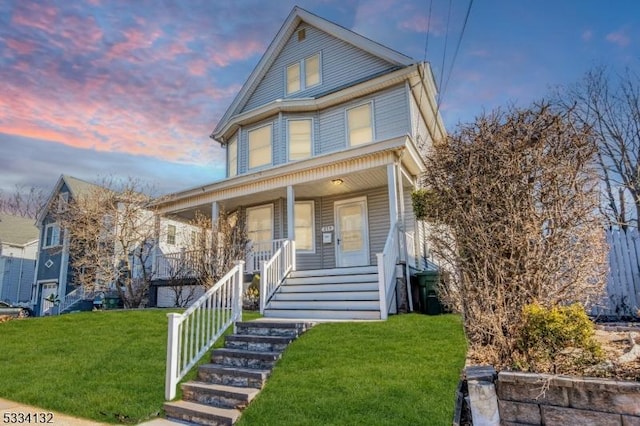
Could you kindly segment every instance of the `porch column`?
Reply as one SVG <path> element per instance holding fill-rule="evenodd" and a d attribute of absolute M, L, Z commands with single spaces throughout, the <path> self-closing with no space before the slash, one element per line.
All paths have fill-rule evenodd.
<path fill-rule="evenodd" d="M 402 166 L 398 164 L 397 171 L 397 182 L 398 194 L 397 196 L 399 208 L 399 223 L 403 232 L 405 229 L 405 203 L 404 192 L 403 177 Z"/>
<path fill-rule="evenodd" d="M 161 224 L 160 213 L 156 212 L 154 214 L 154 237 L 155 243 L 153 248 L 152 259 L 152 275 L 154 278 L 158 278 L 159 270 L 159 264 L 161 229 Z"/>
<path fill-rule="evenodd" d="M 219 217 L 220 209 L 219 203 L 217 202 L 213 202 L 211 206 L 211 213 L 212 231 L 217 225 L 217 221 Z"/>
<path fill-rule="evenodd" d="M 391 225 L 398 220 L 398 211 L 397 188 L 397 167 L 395 163 L 387 165 L 388 189 L 389 203 L 390 225 Z"/>
<path fill-rule="evenodd" d="M 293 186 L 289 185 L 287 188 L 287 239 L 291 240 L 295 240 L 295 195 Z"/>

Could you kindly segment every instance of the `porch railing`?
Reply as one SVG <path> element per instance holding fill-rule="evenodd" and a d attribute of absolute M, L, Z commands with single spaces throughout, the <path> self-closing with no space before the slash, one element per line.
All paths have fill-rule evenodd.
<path fill-rule="evenodd" d="M 296 269 L 295 260 L 295 241 L 291 240 L 284 240 L 280 248 L 276 250 L 272 258 L 267 261 L 262 263 L 260 279 L 260 311 L 263 315 L 266 305 L 286 277 L 291 271 Z"/>
<path fill-rule="evenodd" d="M 378 275 L 378 279 L 381 319 L 386 320 L 389 312 L 389 305 L 393 300 L 396 277 L 396 266 L 400 257 L 401 251 L 398 227 L 396 222 L 391 227 L 382 253 L 377 253 Z"/>
<path fill-rule="evenodd" d="M 231 270 L 183 313 L 168 313 L 168 320 L 167 361 L 165 387 L 165 399 L 170 400 L 175 398 L 177 384 L 198 361 L 231 324 L 242 319 L 242 289 L 244 262 L 239 260 Z"/>
<path fill-rule="evenodd" d="M 264 262 L 269 261 L 282 246 L 287 239 L 277 239 L 275 240 L 252 242 L 249 251 L 247 261 L 247 268 L 248 272 L 257 272 L 261 271 L 261 266 Z"/>
<path fill-rule="evenodd" d="M 211 254 L 210 250 L 205 252 L 203 257 L 203 250 L 183 250 L 178 252 L 159 254 L 156 258 L 154 277 L 158 279 L 177 279 L 196 278 L 201 272 L 201 266 L 209 261 Z"/>
<path fill-rule="evenodd" d="M 90 297 L 90 293 L 85 291 L 84 286 L 80 286 L 69 293 L 58 303 L 53 303 L 49 302 L 50 306 L 44 310 L 43 315 L 61 314 L 64 311 L 76 303 L 82 300 L 86 297 Z"/>

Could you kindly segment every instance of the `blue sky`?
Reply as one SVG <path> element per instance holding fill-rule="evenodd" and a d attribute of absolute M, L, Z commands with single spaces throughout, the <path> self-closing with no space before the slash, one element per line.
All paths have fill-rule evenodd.
<path fill-rule="evenodd" d="M 208 136 L 295 4 L 418 60 L 426 59 L 432 64 L 441 93 L 441 111 L 448 131 L 486 111 L 511 104 L 524 106 L 549 94 L 551 88 L 577 82 L 588 69 L 605 64 L 613 73 L 629 67 L 640 71 L 640 3 L 635 0 L 474 0 L 456 61 L 452 64 L 469 0 L 223 0 L 53 1 L 7 0 L 0 2 L 0 191 L 11 192 L 16 184 L 51 189 L 62 172 L 90 181 L 104 175 L 136 176 L 156 186 L 160 193 L 180 190 L 221 179 L 224 173 L 224 151 Z"/>

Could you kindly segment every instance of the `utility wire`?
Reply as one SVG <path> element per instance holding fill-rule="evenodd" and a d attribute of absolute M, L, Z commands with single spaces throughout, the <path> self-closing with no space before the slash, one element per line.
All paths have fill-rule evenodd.
<path fill-rule="evenodd" d="M 469 18 L 471 9 L 473 4 L 473 0 L 470 0 L 465 17 L 463 25 L 452 60 L 448 73 L 448 75 L 443 88 L 442 89 L 442 93 L 446 92 L 447 87 L 452 74 L 453 69 L 460 47 Z"/>

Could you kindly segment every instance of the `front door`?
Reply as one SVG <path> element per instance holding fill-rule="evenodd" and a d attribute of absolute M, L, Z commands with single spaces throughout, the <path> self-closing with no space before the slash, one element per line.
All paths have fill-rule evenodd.
<path fill-rule="evenodd" d="M 363 266 L 369 265 L 369 248 L 368 233 L 367 204 L 366 197 L 359 198 L 341 201 L 335 203 L 336 244 L 336 263 L 337 267 Z"/>
<path fill-rule="evenodd" d="M 40 307 L 41 305 L 41 310 L 40 315 L 44 315 L 45 312 L 54 306 L 54 303 L 46 299 L 48 299 L 51 295 L 57 295 L 57 283 L 53 282 L 54 283 L 44 283 L 42 286 L 41 302 Z"/>

